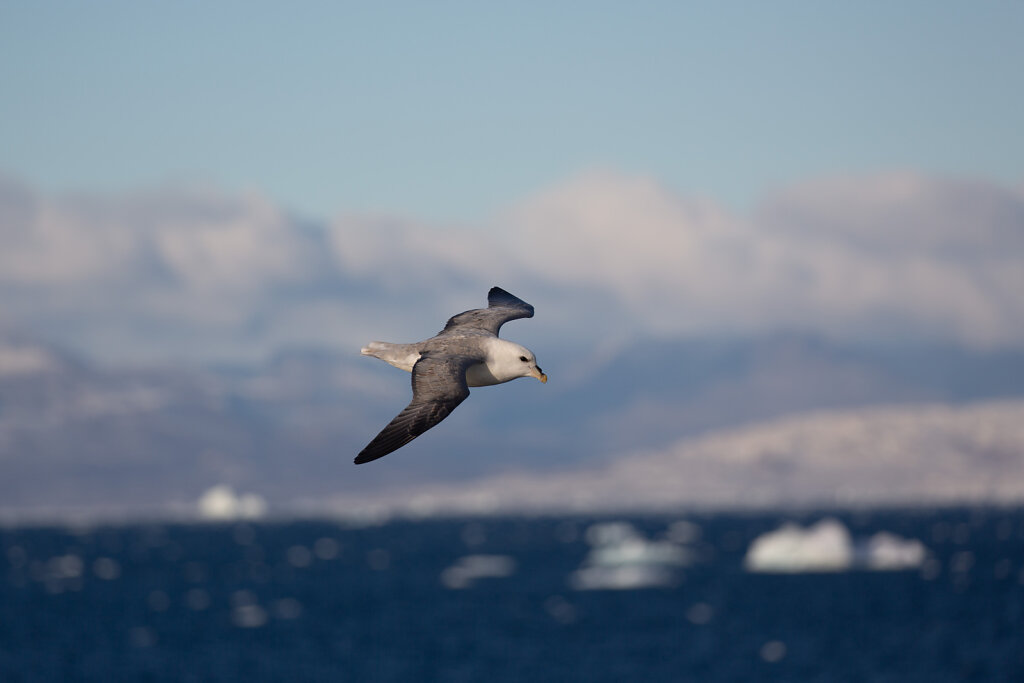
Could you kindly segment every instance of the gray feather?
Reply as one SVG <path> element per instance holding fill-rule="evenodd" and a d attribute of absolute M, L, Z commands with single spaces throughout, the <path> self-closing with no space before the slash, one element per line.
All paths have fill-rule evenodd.
<path fill-rule="evenodd" d="M 470 394 L 466 381 L 466 369 L 478 362 L 478 358 L 466 356 L 442 355 L 427 353 L 418 360 L 412 370 L 413 398 L 409 405 L 390 422 L 358 455 L 353 462 L 360 464 L 375 460 L 388 454 L 408 443 L 446 418 Z"/>
<path fill-rule="evenodd" d="M 444 329 L 440 332 L 439 336 L 455 332 L 464 333 L 470 330 L 477 330 L 497 336 L 500 328 L 504 323 L 512 320 L 532 317 L 534 313 L 534 307 L 499 287 L 492 287 L 488 294 L 488 309 L 473 309 L 456 315 L 449 319 Z"/>

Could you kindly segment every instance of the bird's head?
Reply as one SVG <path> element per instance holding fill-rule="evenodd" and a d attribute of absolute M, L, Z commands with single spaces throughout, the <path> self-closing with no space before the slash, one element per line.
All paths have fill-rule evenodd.
<path fill-rule="evenodd" d="M 511 344 L 508 350 L 508 362 L 514 369 L 514 377 L 532 377 L 537 379 L 543 383 L 546 383 L 548 378 L 537 364 L 536 358 L 532 351 L 517 344 Z"/>

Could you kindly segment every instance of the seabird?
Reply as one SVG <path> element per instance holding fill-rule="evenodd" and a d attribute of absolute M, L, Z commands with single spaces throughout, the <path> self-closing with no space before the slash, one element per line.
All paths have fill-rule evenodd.
<path fill-rule="evenodd" d="M 488 294 L 488 308 L 465 311 L 450 318 L 442 331 L 432 338 L 417 343 L 401 344 L 374 341 L 361 349 L 361 354 L 375 357 L 412 374 L 413 400 L 359 453 L 353 462 L 360 464 L 378 459 L 405 445 L 443 420 L 469 395 L 469 387 L 485 386 L 503 383 L 521 377 L 534 377 L 546 384 L 547 377 L 538 366 L 534 353 L 519 344 L 498 338 L 499 329 L 507 321 L 534 316 L 534 307 L 499 287 L 492 287 Z"/>

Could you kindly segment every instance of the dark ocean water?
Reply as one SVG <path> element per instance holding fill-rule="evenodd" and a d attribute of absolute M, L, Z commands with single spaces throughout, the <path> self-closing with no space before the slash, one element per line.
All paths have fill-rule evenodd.
<path fill-rule="evenodd" d="M 929 560 L 912 570 L 782 574 L 749 573 L 743 567 L 744 554 L 754 538 L 788 521 L 812 524 L 824 514 L 688 515 L 689 524 L 670 526 L 683 516 L 629 518 L 638 533 L 654 541 L 669 532 L 690 559 L 689 566 L 649 567 L 626 577 L 653 579 L 654 587 L 583 591 L 575 573 L 589 556 L 588 527 L 608 519 L 550 518 L 399 521 L 359 528 L 323 521 L 205 525 L 148 525 L 82 529 L 16 528 L 0 529 L 0 681 L 534 681 L 1024 681 L 1024 510 L 973 510 L 833 513 L 859 539 L 883 530 L 925 543 Z"/>

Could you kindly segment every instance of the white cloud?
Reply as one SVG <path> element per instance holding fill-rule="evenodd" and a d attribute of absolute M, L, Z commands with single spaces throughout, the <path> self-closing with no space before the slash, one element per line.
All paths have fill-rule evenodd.
<path fill-rule="evenodd" d="M 1024 193 L 1002 187 L 905 173 L 812 182 L 775 194 L 750 216 L 739 216 L 708 200 L 683 198 L 647 178 L 593 172 L 529 197 L 482 228 L 442 227 L 382 217 L 341 217 L 321 228 L 302 226 L 262 197 L 193 190 L 169 190 L 106 198 L 44 197 L 8 181 L 0 181 L 0 309 L 6 323 L 51 332 L 59 342 L 112 356 L 171 353 L 188 346 L 199 357 L 261 354 L 288 343 L 351 347 L 375 337 L 399 339 L 436 332 L 448 315 L 481 303 L 486 288 L 497 283 L 533 302 L 543 323 L 531 332 L 561 341 L 730 332 L 746 333 L 796 327 L 844 337 L 934 339 L 980 345 L 1024 345 L 1024 309 L 1018 302 L 1024 287 Z"/>
<path fill-rule="evenodd" d="M 6 343 L 0 339 L 0 377 L 18 375 L 30 375 L 48 371 L 59 367 L 59 360 L 48 350 L 41 347 L 24 344 Z"/>
<path fill-rule="evenodd" d="M 771 200 L 751 218 L 736 217 L 706 201 L 684 201 L 649 181 L 605 175 L 584 177 L 528 201 L 508 219 L 511 233 L 528 237 L 506 246 L 535 277 L 599 291 L 629 310 L 650 331 L 675 334 L 797 326 L 839 335 L 941 337 L 976 344 L 1018 344 L 1024 340 L 1024 313 L 1015 293 L 1024 290 L 1024 196 L 982 184 L 959 183 L 907 174 L 837 181 L 794 188 Z M 529 245 L 533 259 L 525 258 L 522 245 Z"/>

